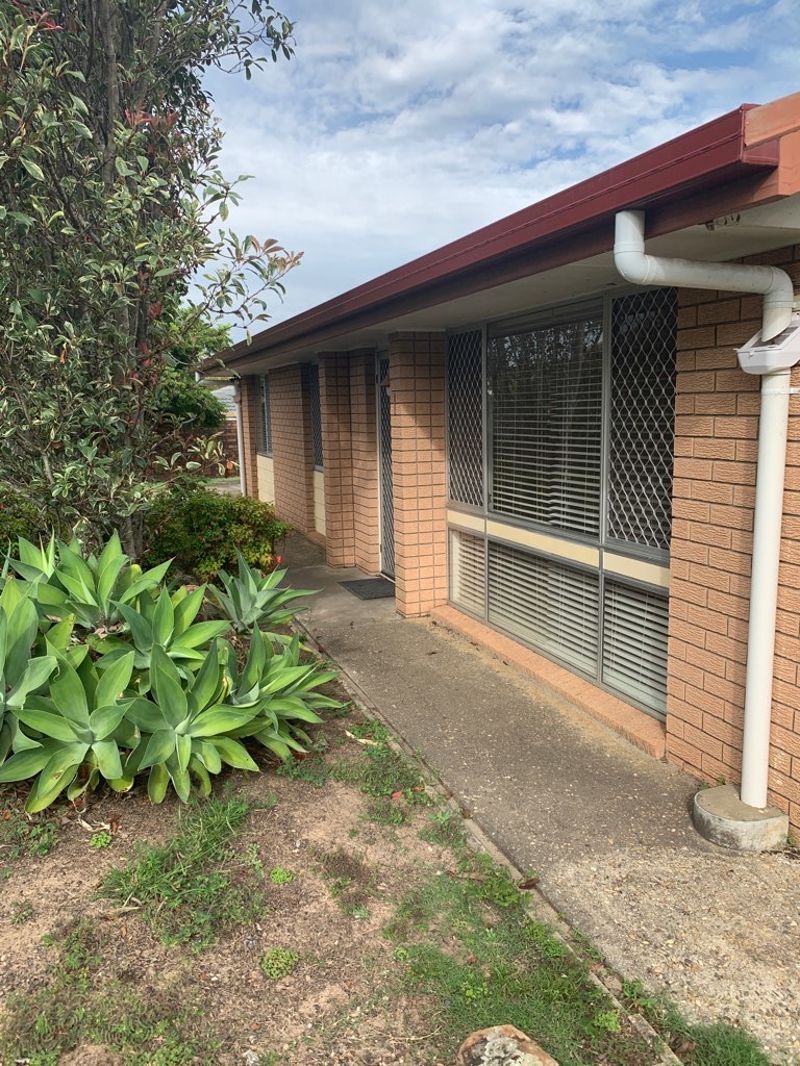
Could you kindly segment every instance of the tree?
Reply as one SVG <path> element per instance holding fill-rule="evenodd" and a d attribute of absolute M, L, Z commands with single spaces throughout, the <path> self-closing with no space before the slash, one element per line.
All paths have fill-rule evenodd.
<path fill-rule="evenodd" d="M 159 389 L 166 369 L 176 359 L 170 326 L 180 301 L 185 329 L 219 314 L 246 327 L 267 317 L 266 297 L 282 288 L 282 278 L 299 259 L 274 242 L 238 237 L 225 226 L 230 205 L 239 201 L 238 181 L 227 181 L 217 167 L 222 137 L 202 78 L 211 67 L 247 75 L 291 51 L 292 24 L 261 0 L 62 0 L 57 18 L 40 1 L 0 0 L 0 477 L 90 540 L 101 540 L 112 528 L 121 527 L 128 551 L 139 554 L 143 510 L 152 494 L 153 465 L 162 435 Z"/>

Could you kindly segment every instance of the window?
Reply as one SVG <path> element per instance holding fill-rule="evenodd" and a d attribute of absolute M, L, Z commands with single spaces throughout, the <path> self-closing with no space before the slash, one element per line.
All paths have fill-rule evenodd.
<path fill-rule="evenodd" d="M 319 365 L 315 364 L 308 364 L 306 378 L 310 412 L 314 468 L 323 470 L 324 461 L 321 416 Z"/>
<path fill-rule="evenodd" d="M 580 534 L 599 536 L 601 488 L 602 448 L 603 318 L 600 311 L 590 317 L 492 337 L 488 349 L 491 490 L 490 511 Z"/>
<path fill-rule="evenodd" d="M 675 289 L 657 289 L 631 295 L 614 301 L 612 306 L 608 505 L 608 538 L 667 552 L 670 540 L 674 433 L 675 361 L 677 325 L 677 295 Z"/>
<path fill-rule="evenodd" d="M 272 455 L 272 432 L 271 421 L 269 375 L 264 375 L 261 379 L 261 446 L 263 451 L 268 455 Z"/>
<path fill-rule="evenodd" d="M 447 382 L 448 390 L 448 494 L 451 501 L 478 508 L 483 508 L 483 392 L 482 335 L 480 330 L 450 335 L 448 340 Z"/>

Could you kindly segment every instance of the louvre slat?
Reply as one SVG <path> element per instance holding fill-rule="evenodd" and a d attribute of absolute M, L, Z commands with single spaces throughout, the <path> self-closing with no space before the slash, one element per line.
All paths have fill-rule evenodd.
<path fill-rule="evenodd" d="M 496 542 L 489 542 L 489 618 L 493 623 L 544 651 L 589 671 L 595 668 L 599 589 L 597 575 L 581 571 Z"/>
<path fill-rule="evenodd" d="M 647 590 L 606 579 L 604 595 L 603 648 L 603 681 L 643 704 L 659 717 L 664 719 L 666 707 L 667 641 L 668 637 L 668 598 Z"/>
<path fill-rule="evenodd" d="M 458 606 L 480 617 L 485 617 L 485 591 L 486 581 L 485 548 L 483 539 L 460 530 L 450 529 L 450 599 Z"/>

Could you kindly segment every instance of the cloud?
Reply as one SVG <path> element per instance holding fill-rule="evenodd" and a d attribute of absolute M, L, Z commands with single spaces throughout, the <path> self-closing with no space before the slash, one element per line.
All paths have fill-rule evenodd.
<path fill-rule="evenodd" d="M 744 101 L 765 101 L 796 89 L 795 6 L 793 0 L 664 3 L 658 0 L 487 0 L 480 6 L 445 0 L 409 0 L 391 5 L 358 0 L 284 0 L 285 13 L 296 21 L 297 55 L 290 63 L 271 66 L 246 83 L 219 75 L 209 80 L 226 136 L 223 161 L 225 172 L 254 174 L 230 220 L 239 231 L 277 237 L 286 247 L 305 251 L 303 263 L 287 280 L 287 299 L 273 308 L 275 322 L 332 296 L 377 274 L 661 142 Z"/>

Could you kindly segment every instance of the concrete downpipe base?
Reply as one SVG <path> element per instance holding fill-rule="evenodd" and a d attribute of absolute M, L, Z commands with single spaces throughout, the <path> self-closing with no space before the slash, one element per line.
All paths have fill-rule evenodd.
<path fill-rule="evenodd" d="M 712 842 L 722 846 L 744 851 L 758 852 L 782 847 L 787 841 L 789 827 L 788 816 L 776 807 L 756 808 L 742 802 L 736 789 L 731 784 L 700 790 L 694 797 L 693 814 L 695 827 L 702 836 Z"/>

